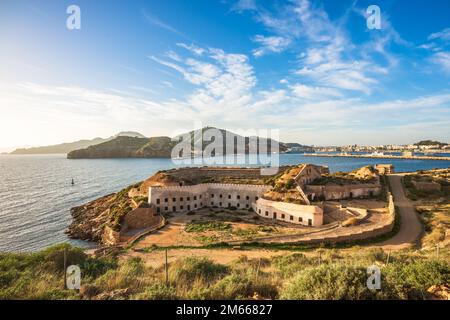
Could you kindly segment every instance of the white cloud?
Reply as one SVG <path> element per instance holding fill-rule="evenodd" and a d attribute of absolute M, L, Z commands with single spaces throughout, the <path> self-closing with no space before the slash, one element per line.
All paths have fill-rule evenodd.
<path fill-rule="evenodd" d="M 187 45 L 189 44 L 181 43 L 177 43 L 177 46 L 181 47 L 199 56 L 201 56 L 205 51 L 204 49 L 193 44 Z"/>
<path fill-rule="evenodd" d="M 256 10 L 257 8 L 257 6 L 254 0 L 239 0 L 232 6 L 232 10 L 234 11 L 241 12 L 249 10 Z"/>
<path fill-rule="evenodd" d="M 432 62 L 438 65 L 446 72 L 450 73 L 450 52 L 438 52 L 434 54 L 430 58 Z"/>
<path fill-rule="evenodd" d="M 445 41 L 450 41 L 450 28 L 446 28 L 442 30 L 442 31 L 431 34 L 428 36 L 428 40 L 434 40 L 439 39 Z"/>
<path fill-rule="evenodd" d="M 257 43 L 261 45 L 259 48 L 253 50 L 253 54 L 256 58 L 264 55 L 270 52 L 278 53 L 283 51 L 290 45 L 291 41 L 290 39 L 278 36 L 270 36 L 266 37 L 261 35 L 256 35 L 253 40 Z"/>
<path fill-rule="evenodd" d="M 342 94 L 338 90 L 330 88 L 320 87 L 315 87 L 309 86 L 302 84 L 295 84 L 290 87 L 292 90 L 293 94 L 297 97 L 312 100 L 325 100 L 331 98 L 335 98 L 342 97 Z"/>
<path fill-rule="evenodd" d="M 183 33 L 179 31 L 175 28 L 170 25 L 165 23 L 155 16 L 152 15 L 144 10 L 142 13 L 146 21 L 151 24 L 157 27 L 167 30 L 171 32 L 179 35 L 185 37 Z"/>

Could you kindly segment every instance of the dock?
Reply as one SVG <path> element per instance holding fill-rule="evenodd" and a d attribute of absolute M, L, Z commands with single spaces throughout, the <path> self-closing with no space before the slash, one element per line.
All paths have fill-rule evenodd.
<path fill-rule="evenodd" d="M 309 153 L 305 153 L 304 156 L 321 157 L 337 157 L 360 158 L 364 158 L 387 159 L 393 159 L 416 160 L 433 160 L 446 161 L 450 161 L 450 157 L 425 156 L 413 156 L 391 155 L 375 155 L 365 154 L 367 155 L 361 154 L 356 155 L 348 154 L 331 154 Z"/>

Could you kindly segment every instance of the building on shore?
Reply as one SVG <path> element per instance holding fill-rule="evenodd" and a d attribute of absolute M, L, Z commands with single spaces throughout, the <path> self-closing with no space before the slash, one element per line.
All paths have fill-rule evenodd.
<path fill-rule="evenodd" d="M 169 213 L 185 213 L 203 208 L 227 208 L 235 210 L 247 210 L 252 211 L 264 218 L 313 227 L 317 227 L 323 225 L 323 208 L 319 205 L 311 205 L 309 201 L 318 200 L 335 200 L 377 196 L 382 190 L 378 174 L 392 173 L 393 169 L 392 165 L 377 165 L 376 169 L 368 166 L 361 169 L 354 174 L 357 179 L 362 172 L 371 179 L 368 183 L 318 184 L 313 183 L 330 176 L 328 167 L 309 164 L 303 164 L 295 167 L 294 186 L 293 190 L 299 194 L 299 202 L 279 201 L 265 197 L 266 193 L 273 190 L 273 185 L 236 183 L 200 183 L 189 185 L 149 186 L 148 201 L 160 214 Z M 220 169 L 201 168 L 205 172 L 213 171 L 215 176 Z M 228 174 L 233 174 L 233 168 L 222 168 Z M 184 176 L 190 174 L 187 169 L 179 171 Z M 236 169 L 241 176 L 246 174 L 241 170 Z"/>

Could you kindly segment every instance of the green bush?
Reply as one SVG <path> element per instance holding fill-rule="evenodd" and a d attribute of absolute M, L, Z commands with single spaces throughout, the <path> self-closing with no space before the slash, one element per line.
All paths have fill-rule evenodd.
<path fill-rule="evenodd" d="M 370 299 L 374 297 L 374 293 L 367 288 L 366 283 L 367 278 L 366 269 L 362 267 L 351 267 L 344 265 L 329 264 L 316 267 L 309 267 L 300 271 L 297 275 L 282 288 L 281 295 L 281 299 L 292 299 L 297 300 L 302 299 L 324 300 L 322 299 L 333 300 L 347 300 Z"/>
<path fill-rule="evenodd" d="M 175 288 L 171 286 L 167 286 L 163 283 L 156 283 L 146 288 L 145 288 L 144 292 L 138 294 L 132 297 L 132 299 L 141 300 L 176 300 L 177 298 L 176 290 Z"/>
<path fill-rule="evenodd" d="M 434 285 L 446 284 L 450 283 L 450 269 L 449 264 L 441 261 L 425 260 L 417 260 L 419 261 L 403 262 L 398 262 L 390 264 L 382 269 L 382 274 L 384 287 L 383 290 L 387 298 L 392 299 L 425 299 L 427 289 Z"/>
<path fill-rule="evenodd" d="M 183 286 L 190 286 L 195 281 L 200 281 L 206 284 L 211 283 L 228 273 L 229 269 L 227 266 L 215 263 L 206 258 L 190 257 L 177 261 L 175 263 L 170 265 L 169 272 L 169 277 L 172 283 Z"/>

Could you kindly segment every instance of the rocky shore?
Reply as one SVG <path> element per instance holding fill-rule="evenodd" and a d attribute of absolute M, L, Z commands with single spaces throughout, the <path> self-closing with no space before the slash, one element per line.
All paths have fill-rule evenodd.
<path fill-rule="evenodd" d="M 90 202 L 81 206 L 71 208 L 71 213 L 73 220 L 66 233 L 71 238 L 97 242 L 101 242 L 104 229 L 110 218 L 110 209 L 113 204 L 117 194 L 110 194 Z"/>

